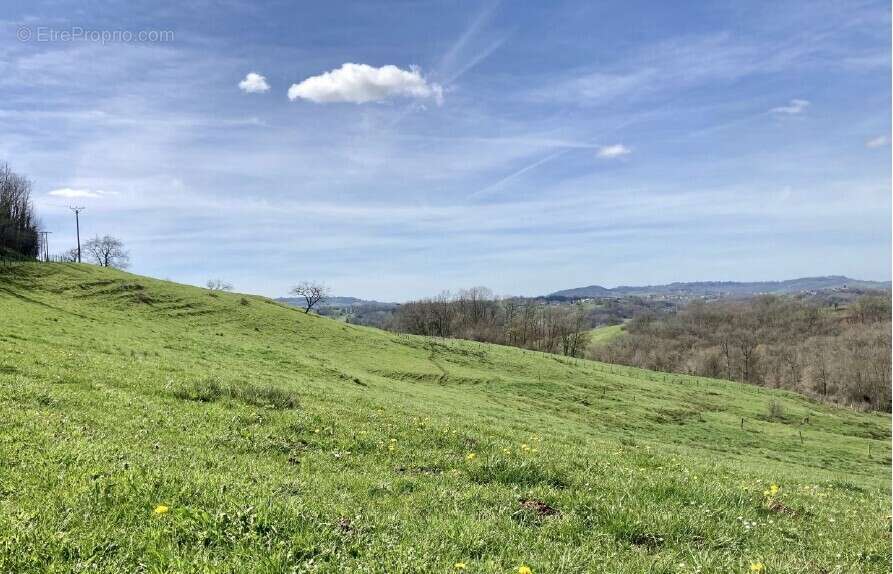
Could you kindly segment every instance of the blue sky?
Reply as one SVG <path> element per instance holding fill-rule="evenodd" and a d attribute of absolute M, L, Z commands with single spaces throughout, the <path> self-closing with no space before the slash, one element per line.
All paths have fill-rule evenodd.
<path fill-rule="evenodd" d="M 134 272 L 196 284 L 218 276 L 242 291 L 278 296 L 303 279 L 323 280 L 341 294 L 396 301 L 481 284 L 501 294 L 539 294 L 586 284 L 618 285 L 700 280 L 759 280 L 830 274 L 889 280 L 891 275 L 890 82 L 890 8 L 888 2 L 391 2 L 174 2 L 4 1 L 0 24 L 0 158 L 33 180 L 36 203 L 56 252 L 75 244 L 71 204 L 83 205 L 82 236 L 110 233 L 124 239 L 131 252 Z"/>

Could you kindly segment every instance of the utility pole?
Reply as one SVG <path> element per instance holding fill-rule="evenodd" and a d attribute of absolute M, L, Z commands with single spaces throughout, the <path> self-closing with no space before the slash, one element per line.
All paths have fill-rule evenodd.
<path fill-rule="evenodd" d="M 43 236 L 43 240 L 45 260 L 47 262 L 49 262 L 48 238 L 47 236 L 53 232 L 46 231 L 42 231 L 40 232 Z"/>
<path fill-rule="evenodd" d="M 70 207 L 71 210 L 74 211 L 76 218 L 77 243 L 77 253 L 78 263 L 81 263 L 81 249 L 79 233 L 79 215 L 80 211 L 84 210 L 84 207 Z"/>

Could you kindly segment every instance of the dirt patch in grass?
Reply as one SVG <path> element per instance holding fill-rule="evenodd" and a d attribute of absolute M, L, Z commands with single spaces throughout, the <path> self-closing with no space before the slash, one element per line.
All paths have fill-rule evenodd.
<path fill-rule="evenodd" d="M 530 511 L 540 517 L 557 516 L 561 514 L 560 511 L 540 500 L 532 499 L 525 499 L 523 498 L 519 500 L 521 508 L 524 510 Z"/>
<path fill-rule="evenodd" d="M 541 500 L 520 498 L 519 501 L 519 508 L 512 514 L 511 518 L 516 522 L 523 525 L 535 527 L 542 525 L 545 520 L 551 517 L 558 517 L 562 513 Z"/>
<path fill-rule="evenodd" d="M 346 517 L 340 517 L 337 522 L 337 526 L 339 530 L 343 533 L 349 535 L 354 534 L 358 531 L 350 519 Z"/>
<path fill-rule="evenodd" d="M 792 508 L 786 505 L 779 500 L 773 499 L 768 503 L 767 507 L 769 511 L 781 514 L 785 514 L 791 516 L 796 516 L 797 512 Z"/>

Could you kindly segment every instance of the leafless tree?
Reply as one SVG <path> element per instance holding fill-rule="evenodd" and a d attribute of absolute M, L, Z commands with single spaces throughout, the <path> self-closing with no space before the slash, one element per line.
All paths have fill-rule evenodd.
<path fill-rule="evenodd" d="M 98 265 L 104 267 L 110 267 L 120 269 L 126 269 L 129 265 L 129 254 L 124 248 L 123 242 L 118 239 L 108 235 L 101 237 L 97 236 L 84 244 L 84 249 L 89 257 Z"/>
<path fill-rule="evenodd" d="M 220 279 L 209 279 L 206 283 L 207 288 L 212 291 L 230 291 L 233 289 L 233 285 Z"/>
<path fill-rule="evenodd" d="M 21 255 L 36 257 L 39 253 L 40 248 L 39 233 L 39 225 L 30 199 L 31 183 L 28 179 L 11 171 L 6 164 L 0 166 L 0 251 L 10 250 Z"/>
<path fill-rule="evenodd" d="M 77 247 L 73 247 L 60 255 L 61 262 L 72 263 L 76 263 L 78 260 L 78 251 Z"/>
<path fill-rule="evenodd" d="M 311 281 L 303 281 L 292 289 L 291 293 L 296 296 L 302 297 L 305 301 L 304 306 L 305 313 L 309 313 L 312 308 L 318 304 L 325 302 L 329 295 L 329 288 L 323 284 Z"/>

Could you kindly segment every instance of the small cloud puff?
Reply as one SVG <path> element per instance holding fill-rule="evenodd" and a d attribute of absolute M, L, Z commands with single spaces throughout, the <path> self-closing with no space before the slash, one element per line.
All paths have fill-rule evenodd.
<path fill-rule="evenodd" d="M 247 93 L 262 93 L 268 91 L 270 87 L 266 80 L 265 76 L 259 74 L 254 72 L 250 72 L 246 76 L 238 85 L 241 90 Z"/>
<path fill-rule="evenodd" d="M 867 141 L 864 145 L 868 148 L 878 148 L 886 146 L 889 142 L 889 138 L 886 136 L 878 136 Z"/>
<path fill-rule="evenodd" d="M 600 147 L 597 151 L 597 157 L 610 159 L 630 154 L 633 150 L 622 144 L 616 144 Z"/>
<path fill-rule="evenodd" d="M 397 97 L 420 99 L 433 99 L 439 106 L 443 101 L 443 89 L 439 84 L 427 82 L 417 67 L 404 70 L 392 65 L 386 65 L 378 68 L 364 64 L 345 63 L 340 68 L 311 77 L 291 86 L 288 91 L 289 100 L 304 99 L 319 103 L 345 102 L 358 104 L 370 102 L 378 102 Z"/>
<path fill-rule="evenodd" d="M 809 100 L 799 99 L 793 99 L 789 101 L 788 105 L 776 107 L 770 110 L 772 113 L 789 114 L 789 115 L 798 114 L 804 111 L 810 104 Z"/>
<path fill-rule="evenodd" d="M 99 198 L 116 194 L 113 192 L 107 192 L 100 190 L 96 190 L 65 188 L 60 188 L 48 192 L 48 195 L 55 197 L 60 197 L 69 199 L 80 198 Z"/>

